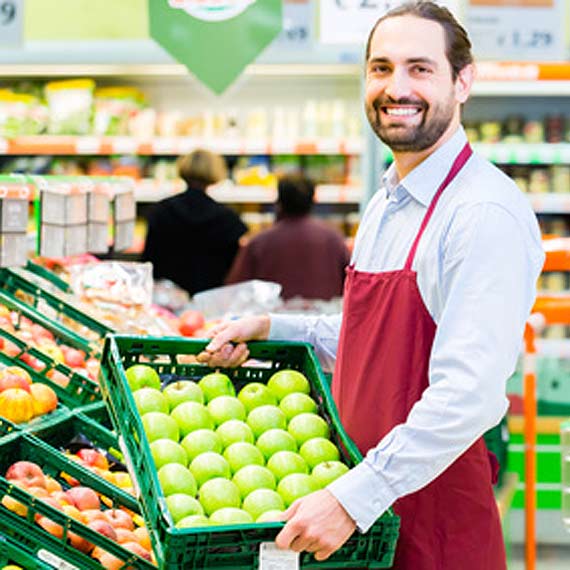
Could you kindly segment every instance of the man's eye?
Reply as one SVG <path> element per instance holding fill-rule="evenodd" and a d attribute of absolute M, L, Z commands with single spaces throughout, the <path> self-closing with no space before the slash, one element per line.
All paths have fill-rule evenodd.
<path fill-rule="evenodd" d="M 424 66 L 414 66 L 412 69 L 412 71 L 418 74 L 426 74 L 430 73 L 431 70 L 428 68 Z"/>

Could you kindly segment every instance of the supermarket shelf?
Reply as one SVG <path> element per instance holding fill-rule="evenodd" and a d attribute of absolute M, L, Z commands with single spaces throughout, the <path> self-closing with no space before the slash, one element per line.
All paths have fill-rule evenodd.
<path fill-rule="evenodd" d="M 508 165 L 540 165 L 570 164 L 570 143 L 502 143 L 473 143 L 472 146 L 475 151 L 494 163 Z M 392 157 L 386 149 L 388 155 L 386 160 L 391 161 Z"/>
<path fill-rule="evenodd" d="M 176 155 L 185 154 L 197 148 L 206 148 L 222 154 L 235 155 L 257 154 L 338 155 L 356 155 L 361 153 L 363 145 L 360 138 L 348 139 L 334 139 L 324 138 L 289 141 L 251 140 L 226 138 L 164 137 L 143 140 L 127 137 L 67 136 L 37 135 L 39 136 L 23 136 L 10 139 L 0 139 L 0 155 L 99 155 L 122 154 L 153 155 Z"/>
<path fill-rule="evenodd" d="M 223 183 L 210 189 L 207 193 L 218 201 L 224 203 L 274 203 L 277 196 L 275 189 L 261 186 L 239 186 L 231 184 Z M 136 182 L 135 191 L 135 198 L 137 202 L 155 202 L 183 191 L 185 187 L 181 180 L 161 181 L 150 179 L 143 179 Z M 362 192 L 361 187 L 344 185 L 329 185 L 325 184 L 316 186 L 315 199 L 317 203 L 337 203 L 356 204 L 360 203 Z"/>
<path fill-rule="evenodd" d="M 527 194 L 533 209 L 536 213 L 543 214 L 566 214 L 570 213 L 570 188 L 568 193 L 543 193 Z"/>

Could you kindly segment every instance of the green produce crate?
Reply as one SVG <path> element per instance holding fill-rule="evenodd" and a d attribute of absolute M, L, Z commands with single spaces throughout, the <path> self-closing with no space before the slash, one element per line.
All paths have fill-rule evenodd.
<path fill-rule="evenodd" d="M 65 293 L 72 293 L 71 286 L 54 272 L 39 264 L 29 259 L 24 270 L 35 275 L 46 281 L 56 289 Z"/>
<path fill-rule="evenodd" d="M 63 298 L 48 291 L 24 277 L 16 269 L 2 268 L 0 272 L 0 288 L 13 297 L 36 309 L 36 311 L 59 323 L 69 331 L 88 339 L 95 355 L 99 354 L 99 344 L 106 334 L 113 332 L 111 328 L 88 315 Z"/>
<path fill-rule="evenodd" d="M 66 412 L 78 408 L 97 402 L 101 402 L 101 395 L 99 386 L 88 378 L 75 372 L 64 364 L 55 362 L 52 358 L 37 349 L 29 347 L 26 343 L 0 328 L 0 339 L 8 340 L 18 347 L 20 351 L 16 356 L 11 357 L 0 351 L 0 366 L 19 366 L 28 372 L 34 383 L 42 383 L 51 387 L 57 395 L 59 401 L 58 408 L 49 414 L 35 418 L 25 426 L 45 421 L 62 411 Z M 30 358 L 37 359 L 44 367 L 38 371 L 28 364 Z M 51 379 L 54 373 L 61 374 L 60 378 L 66 378 L 67 385 L 63 386 Z M 21 358 L 27 356 L 26 361 Z"/>
<path fill-rule="evenodd" d="M 0 509 L 0 534 L 19 544 L 23 545 L 37 556 L 50 557 L 54 560 L 60 560 L 69 565 L 60 564 L 55 567 L 82 570 L 102 570 L 99 562 L 68 544 L 67 539 L 70 532 L 74 533 L 91 542 L 125 562 L 125 567 L 143 570 L 152 570 L 155 566 L 123 548 L 122 546 L 28 493 L 0 476 L 0 498 L 3 502 L 8 497 L 28 507 L 26 516 L 18 515 L 1 504 Z M 124 493 L 119 493 L 116 488 L 35 438 L 22 434 L 4 442 L 0 440 L 0 473 L 4 474 L 12 463 L 23 460 L 31 461 L 39 465 L 46 474 L 56 478 L 65 488 L 69 487 L 63 474 L 73 477 L 83 485 L 91 488 L 105 496 L 114 507 L 123 506 L 135 512 L 139 511 L 138 504 L 134 498 L 124 499 Z M 34 522 L 38 514 L 45 516 L 63 528 L 63 539 L 56 538 Z"/>
<path fill-rule="evenodd" d="M 508 429 L 507 416 L 504 416 L 499 424 L 484 434 L 484 440 L 489 451 L 495 454 L 499 463 L 499 469 L 497 485 L 500 487 L 503 482 L 504 475 L 508 468 L 508 455 L 509 433 Z"/>
<path fill-rule="evenodd" d="M 3 440 L 4 438 L 13 436 L 16 433 L 20 432 L 19 428 L 11 422 L 1 417 L 0 418 L 0 440 Z"/>
<path fill-rule="evenodd" d="M 131 476 L 136 478 L 140 493 L 141 504 L 160 566 L 165 569 L 181 568 L 190 569 L 214 568 L 229 570 L 257 568 L 259 563 L 259 543 L 273 540 L 284 523 L 272 523 L 177 529 L 172 524 L 159 483 L 147 440 L 124 374 L 124 369 L 135 363 L 150 363 L 167 383 L 182 378 L 198 379 L 213 369 L 195 364 L 181 364 L 179 356 L 197 354 L 206 346 L 207 341 L 173 338 L 159 338 L 119 335 L 106 338 L 100 372 L 101 389 L 117 431 L 120 435 L 129 459 Z M 319 404 L 319 412 L 329 423 L 332 439 L 342 451 L 344 461 L 353 466 L 362 459 L 359 451 L 343 430 L 330 393 L 317 360 L 308 344 L 294 343 L 256 342 L 250 344 L 251 357 L 258 361 L 257 365 L 224 370 L 233 381 L 237 390 L 247 383 L 255 381 L 266 383 L 272 374 L 280 369 L 289 368 L 303 371 L 312 386 L 312 395 Z M 388 510 L 365 535 L 356 534 L 326 562 L 316 562 L 308 552 L 301 555 L 301 568 L 387 568 L 392 565 L 399 528 L 399 518 Z"/>
<path fill-rule="evenodd" d="M 14 564 L 19 566 L 25 570 L 53 570 L 54 566 L 41 560 L 32 549 L 28 549 L 23 543 L 15 543 L 4 536 L 0 535 L 0 568 L 5 565 Z"/>

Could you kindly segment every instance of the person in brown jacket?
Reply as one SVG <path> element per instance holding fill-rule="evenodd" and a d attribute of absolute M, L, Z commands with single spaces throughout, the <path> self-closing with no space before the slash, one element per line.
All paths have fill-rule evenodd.
<path fill-rule="evenodd" d="M 299 174 L 285 176 L 279 180 L 276 207 L 277 220 L 274 226 L 253 237 L 245 246 L 240 249 L 226 280 L 227 284 L 253 279 L 272 281 L 282 285 L 282 295 L 285 300 L 298 296 L 308 299 L 322 299 L 327 300 L 342 295 L 345 271 L 350 255 L 341 234 L 321 221 L 311 216 L 315 190 L 313 182 Z"/>

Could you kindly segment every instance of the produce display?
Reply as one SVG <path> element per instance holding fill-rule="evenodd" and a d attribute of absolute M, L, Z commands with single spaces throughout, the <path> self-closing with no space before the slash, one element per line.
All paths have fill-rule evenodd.
<path fill-rule="evenodd" d="M 16 310 L 11 309 L 0 301 L 0 323 L 5 331 L 13 335 L 23 341 L 30 347 L 36 348 L 49 356 L 56 362 L 62 363 L 68 366 L 76 372 L 96 382 L 99 366 L 99 360 L 89 356 L 86 352 L 68 345 L 43 326 L 33 321 Z M 21 352 L 18 346 L 6 338 L 0 337 L 0 351 L 11 357 L 17 357 Z M 22 359 L 35 370 L 41 370 L 46 366 L 42 361 L 27 354 L 23 354 Z"/>
<path fill-rule="evenodd" d="M 58 398 L 56 392 L 48 385 L 33 381 L 28 372 L 19 366 L 9 366 L 0 369 L 0 416 L 16 424 L 28 422 L 35 418 L 48 414 L 56 409 L 58 405 Z"/>
<path fill-rule="evenodd" d="M 303 374 L 294 370 L 280 370 L 265 383 L 249 382 L 237 392 L 230 378 L 223 373 L 213 372 L 204 376 L 197 382 L 190 380 L 177 380 L 162 387 L 161 378 L 154 369 L 143 364 L 137 364 L 126 369 L 126 376 L 148 440 L 162 490 L 173 522 L 178 527 L 239 524 L 279 520 L 280 514 L 296 500 L 325 486 L 347 471 L 348 467 L 341 462 L 338 447 L 330 440 L 328 423 L 317 414 L 317 404 L 310 395 L 310 384 Z"/>

